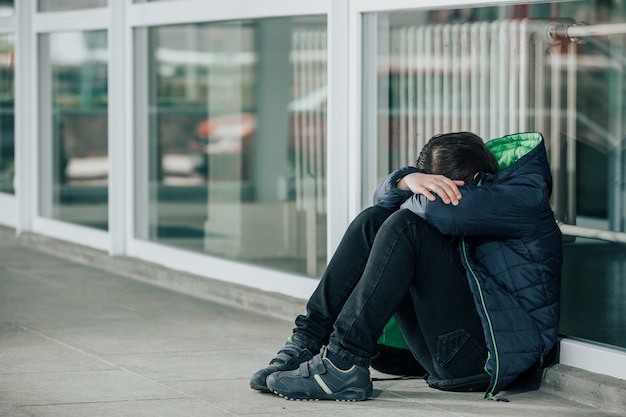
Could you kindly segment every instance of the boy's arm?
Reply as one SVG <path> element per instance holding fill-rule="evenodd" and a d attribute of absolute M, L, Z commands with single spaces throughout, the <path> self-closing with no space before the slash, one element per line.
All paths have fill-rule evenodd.
<path fill-rule="evenodd" d="M 399 169 L 391 173 L 381 182 L 374 194 L 374 204 L 378 206 L 392 210 L 397 210 L 402 203 L 416 194 L 424 195 L 429 201 L 435 201 L 435 194 L 442 197 L 443 203 L 457 205 L 462 196 L 458 188 L 465 183 L 462 181 L 452 180 L 442 175 L 436 175 L 423 173 L 416 167 L 407 166 Z"/>
<path fill-rule="evenodd" d="M 463 236 L 484 236 L 521 237 L 532 233 L 540 216 L 549 214 L 550 208 L 545 181 L 540 175 L 535 176 L 531 174 L 516 182 L 510 182 L 506 184 L 485 184 L 481 186 L 467 186 L 458 188 L 462 195 L 458 205 L 445 204 L 440 198 L 430 201 L 422 195 L 414 195 L 401 204 L 401 208 L 409 209 L 424 219 L 444 234 Z"/>
<path fill-rule="evenodd" d="M 464 186 L 464 181 L 450 179 L 445 176 L 417 172 L 411 173 L 401 178 L 398 183 L 398 187 L 403 190 L 409 190 L 416 194 L 421 194 L 431 201 L 436 201 L 434 193 L 442 199 L 443 203 L 457 205 L 462 196 L 457 186 Z"/>
<path fill-rule="evenodd" d="M 398 187 L 398 182 L 405 176 L 411 173 L 420 172 L 417 168 L 409 166 L 395 170 L 391 173 L 382 181 L 374 192 L 373 201 L 374 205 L 390 210 L 395 210 L 399 209 L 401 204 L 414 195 L 412 191 L 408 190 L 403 190 Z"/>

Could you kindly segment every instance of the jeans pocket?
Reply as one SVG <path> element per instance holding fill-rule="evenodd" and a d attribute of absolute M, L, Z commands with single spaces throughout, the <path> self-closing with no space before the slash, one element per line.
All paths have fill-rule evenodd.
<path fill-rule="evenodd" d="M 484 366 L 487 356 L 487 349 L 482 345 L 468 332 L 464 329 L 460 329 L 447 333 L 443 334 L 438 337 L 437 358 L 438 365 L 449 372 L 451 377 L 456 378 L 474 375 L 484 372 Z"/>

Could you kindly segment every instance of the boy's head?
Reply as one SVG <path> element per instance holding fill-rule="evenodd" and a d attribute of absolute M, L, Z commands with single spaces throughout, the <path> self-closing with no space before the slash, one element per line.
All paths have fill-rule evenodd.
<path fill-rule="evenodd" d="M 415 165 L 424 172 L 432 174 L 443 175 L 453 180 L 463 180 L 466 184 L 470 182 L 478 172 L 482 172 L 494 174 L 498 171 L 498 164 L 494 155 L 487 147 L 481 138 L 471 132 L 456 132 L 433 136 L 423 148 Z"/>

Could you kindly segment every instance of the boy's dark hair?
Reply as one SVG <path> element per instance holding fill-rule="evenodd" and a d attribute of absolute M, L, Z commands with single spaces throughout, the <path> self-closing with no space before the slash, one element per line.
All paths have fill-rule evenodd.
<path fill-rule="evenodd" d="M 443 175 L 453 180 L 463 180 L 467 184 L 472 180 L 477 172 L 481 172 L 495 174 L 499 169 L 497 161 L 494 155 L 487 147 L 481 137 L 469 132 L 456 132 L 433 136 L 423 148 L 416 163 L 417 167 L 425 173 Z"/>

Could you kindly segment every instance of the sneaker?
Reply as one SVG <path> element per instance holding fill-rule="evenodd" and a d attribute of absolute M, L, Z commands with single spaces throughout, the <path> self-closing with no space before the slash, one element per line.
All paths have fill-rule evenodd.
<path fill-rule="evenodd" d="M 267 376 L 267 387 L 276 394 L 290 400 L 325 400 L 348 401 L 359 401 L 364 400 L 371 396 L 373 389 L 369 371 L 370 368 L 354 365 L 347 370 L 342 370 L 336 367 L 326 356 L 326 349 L 307 362 L 300 364 L 299 368 L 291 371 L 280 371 Z"/>
<path fill-rule="evenodd" d="M 278 371 L 284 371 L 297 369 L 300 364 L 309 360 L 313 357 L 313 354 L 306 348 L 299 345 L 289 338 L 284 346 L 277 354 L 277 356 L 270 361 L 269 366 L 256 372 L 252 377 L 250 381 L 250 388 L 264 392 L 270 392 L 266 384 L 266 378 L 271 374 Z"/>

